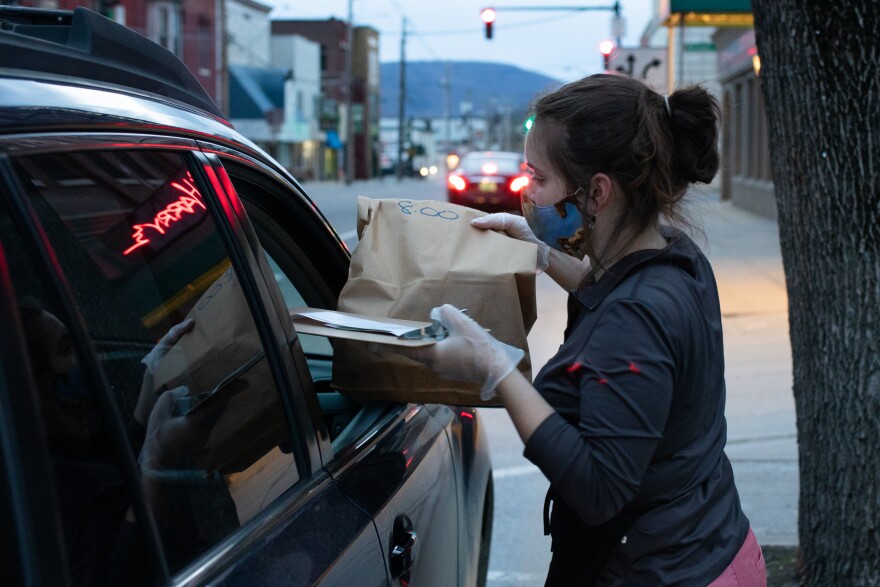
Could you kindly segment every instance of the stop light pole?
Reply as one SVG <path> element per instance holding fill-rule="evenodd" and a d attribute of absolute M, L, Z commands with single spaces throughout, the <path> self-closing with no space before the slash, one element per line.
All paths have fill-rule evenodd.
<path fill-rule="evenodd" d="M 493 37 L 493 26 L 496 16 L 497 11 L 586 11 L 606 10 L 614 12 L 616 20 L 620 18 L 621 9 L 619 1 L 615 1 L 613 5 L 609 6 L 500 6 L 488 7 L 481 10 L 481 18 L 485 24 L 485 38 L 490 41 Z M 618 35 L 617 41 L 617 45 L 621 46 L 621 40 Z"/>

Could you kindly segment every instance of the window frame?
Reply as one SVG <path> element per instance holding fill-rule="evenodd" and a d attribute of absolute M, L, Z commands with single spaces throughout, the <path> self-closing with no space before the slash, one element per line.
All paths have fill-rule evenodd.
<path fill-rule="evenodd" d="M 0 527 L 9 538 L 8 549 L 0 559 L 7 563 L 14 561 L 16 571 L 11 575 L 27 587 L 48 584 L 67 586 L 66 550 L 55 522 L 59 519 L 54 484 L 49 473 L 49 456 L 42 430 L 35 382 L 29 369 L 22 369 L 29 361 L 2 242 L 0 242 L 0 323 L 6 325 L 6 331 L 0 338 L 0 464 L 6 474 L 0 481 L 3 486 L 0 494 L 5 498 L 0 506 L 5 510 L 2 520 L 9 524 Z M 7 188 L 8 198 L 16 188 L 14 173 L 6 155 L 0 151 L 0 186 Z"/>
<path fill-rule="evenodd" d="M 318 251 L 324 263 L 342 262 L 336 283 L 325 283 L 333 299 L 326 299 L 332 310 L 347 277 L 349 258 L 346 246 L 338 237 L 321 213 L 317 210 L 317 217 L 311 216 L 316 209 L 301 187 L 294 181 L 290 181 L 258 161 L 213 144 L 201 143 L 204 149 L 217 153 L 222 161 L 232 162 L 233 175 L 251 182 L 268 195 L 272 202 L 248 200 L 250 205 L 259 207 L 273 218 L 283 218 L 285 227 L 292 218 L 303 219 L 310 216 L 316 221 L 313 226 L 298 226 L 307 230 L 302 237 L 296 238 L 288 231 L 282 230 L 302 251 L 312 265 L 316 264 L 312 259 L 311 253 Z M 334 476 L 370 449 L 377 438 L 381 438 L 394 423 L 402 417 L 409 404 L 392 404 L 388 402 L 374 402 L 377 406 L 382 404 L 384 412 L 355 437 L 349 445 L 337 453 L 332 446 L 312 378 L 304 363 L 299 372 L 305 397 L 309 405 L 313 423 L 325 468 Z M 339 255 L 335 260 L 324 247 L 319 245 L 333 242 Z M 302 351 L 293 350 L 294 359 L 301 365 L 305 358 Z M 256 233 L 249 216 L 247 232 L 253 232 L 253 243 L 257 243 Z M 267 273 L 263 277 L 275 287 L 273 274 Z M 275 189 L 282 189 L 285 193 L 277 193 Z"/>

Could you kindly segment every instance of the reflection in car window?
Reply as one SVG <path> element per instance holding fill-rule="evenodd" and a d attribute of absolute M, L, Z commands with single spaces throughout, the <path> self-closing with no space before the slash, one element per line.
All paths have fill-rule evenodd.
<path fill-rule="evenodd" d="M 298 480 L 285 414 L 258 334 L 236 274 L 200 190 L 181 154 L 146 151 L 108 151 L 34 156 L 16 159 L 15 166 L 69 282 L 74 288 L 94 346 L 124 420 L 128 422 L 134 453 L 139 455 L 145 493 L 160 528 L 169 564 L 177 570 L 240 526 Z M 33 286 L 23 275 L 16 293 L 26 297 Z"/>

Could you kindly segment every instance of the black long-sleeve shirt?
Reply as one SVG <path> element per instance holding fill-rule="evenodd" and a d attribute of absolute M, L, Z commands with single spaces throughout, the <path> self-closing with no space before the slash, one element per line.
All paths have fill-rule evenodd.
<path fill-rule="evenodd" d="M 682 233 L 667 231 L 668 246 L 661 250 L 638 251 L 620 260 L 596 282 L 586 283 L 573 291 L 569 301 L 569 322 L 562 346 L 535 379 L 535 386 L 556 411 L 533 432 L 524 452 L 549 478 L 555 499 L 565 502 L 561 511 L 575 513 L 563 524 L 565 532 L 589 535 L 592 529 L 632 516 L 603 567 L 599 583 L 617 585 L 705 585 L 714 580 L 733 559 L 748 531 L 749 522 L 742 512 L 730 464 L 723 450 L 726 441 L 724 365 L 721 320 L 717 289 L 710 264 L 693 241 Z M 554 528 L 554 545 L 561 538 Z"/>

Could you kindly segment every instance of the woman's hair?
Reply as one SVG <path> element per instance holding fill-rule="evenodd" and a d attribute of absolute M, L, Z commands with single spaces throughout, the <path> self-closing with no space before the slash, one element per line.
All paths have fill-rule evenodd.
<path fill-rule="evenodd" d="M 622 252 L 643 232 L 663 219 L 673 224 L 689 225 L 676 206 L 693 182 L 711 183 L 719 167 L 717 141 L 720 110 L 717 100 L 699 86 L 683 87 L 665 98 L 639 81 L 626 76 L 614 74 L 597 74 L 566 85 L 536 101 L 534 109 L 535 118 L 529 139 L 538 141 L 547 159 L 566 181 L 570 193 L 581 186 L 588 197 L 591 177 L 597 173 L 605 173 L 616 182 L 625 200 L 624 211 L 613 230 L 614 240 L 601 254 L 605 261 Z M 583 228 L 566 244 L 570 252 L 595 256 L 593 246 Z M 601 267 L 602 259 L 596 259 Z"/>

